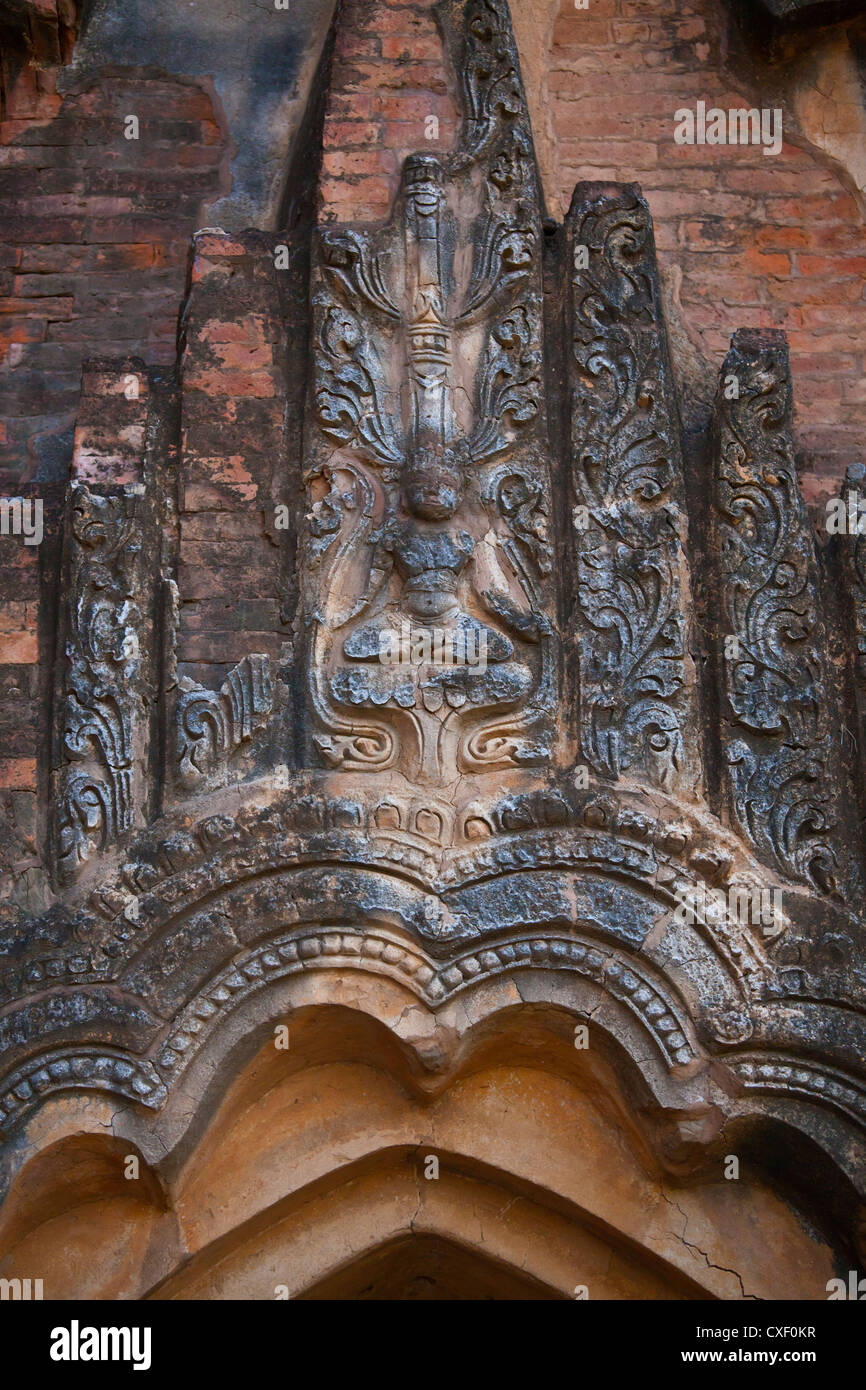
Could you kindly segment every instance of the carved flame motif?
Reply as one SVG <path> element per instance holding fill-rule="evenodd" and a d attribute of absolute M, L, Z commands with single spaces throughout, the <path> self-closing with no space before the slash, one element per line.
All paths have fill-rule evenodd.
<path fill-rule="evenodd" d="M 678 432 L 662 317 L 649 209 L 637 192 L 588 188 L 583 197 L 579 186 L 572 215 L 572 433 L 575 500 L 583 515 L 577 530 L 579 604 L 584 621 L 579 634 L 581 661 L 581 738 L 584 755 L 597 773 L 615 780 L 625 773 L 636 774 L 668 790 L 684 788 L 694 735 L 689 693 L 692 681 L 683 630 L 688 578 L 684 546 L 686 526 Z"/>
<path fill-rule="evenodd" d="M 721 398 L 716 465 L 719 554 L 722 568 L 726 631 L 736 639 L 735 653 L 725 661 L 725 689 L 732 733 L 723 737 L 733 813 L 750 840 L 784 872 L 829 893 L 854 892 L 858 873 L 838 838 L 835 804 L 839 798 L 838 757 L 828 722 L 830 699 L 813 548 L 798 484 L 790 431 L 791 389 L 786 347 L 753 347 L 744 333 L 729 354 L 722 379 L 735 375 L 740 387 L 736 400 Z"/>
<path fill-rule="evenodd" d="M 69 671 L 60 723 L 63 762 L 56 776 L 59 809 L 56 829 L 59 876 L 71 878 L 95 850 L 101 850 L 132 827 L 135 726 L 139 705 L 135 687 L 140 674 L 142 617 L 134 597 L 141 587 L 142 507 L 137 497 L 103 497 L 82 486 L 73 493 L 70 514 L 70 584 L 73 595 L 65 653 Z"/>
<path fill-rule="evenodd" d="M 408 158 L 391 225 L 376 233 L 330 228 L 321 234 L 314 300 L 316 349 L 315 408 L 318 429 L 307 474 L 311 500 L 307 546 L 317 581 L 309 600 L 313 703 L 322 728 L 315 741 L 326 762 L 358 770 L 400 766 L 422 780 L 447 780 L 464 771 L 535 764 L 547 759 L 553 689 L 554 639 L 547 588 L 549 492 L 540 408 L 542 381 L 540 231 L 535 166 L 510 32 L 498 4 L 472 5 L 463 64 L 468 114 L 466 144 L 448 161 L 421 154 Z M 438 645 L 458 654 L 446 663 L 428 658 Z M 399 661 L 381 659 L 407 631 Z M 482 664 L 464 655 L 482 651 Z"/>

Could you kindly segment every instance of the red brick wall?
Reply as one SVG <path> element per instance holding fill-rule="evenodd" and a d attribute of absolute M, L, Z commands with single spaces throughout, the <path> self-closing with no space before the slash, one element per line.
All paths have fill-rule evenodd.
<path fill-rule="evenodd" d="M 96 86 L 61 97 L 53 91 L 57 71 L 24 69 L 6 99 L 0 131 L 0 318 L 0 480 L 9 492 L 17 478 L 33 476 L 47 441 L 71 428 L 75 418 L 82 360 L 91 355 L 140 355 L 153 364 L 174 362 L 178 312 L 183 296 L 190 235 L 198 224 L 201 205 L 221 189 L 225 141 L 208 93 L 196 84 L 141 75 L 106 77 Z M 138 115 L 139 140 L 124 139 L 124 117 Z"/>
<path fill-rule="evenodd" d="M 862 458 L 866 436 L 866 253 L 862 215 L 840 178 L 816 155 L 786 142 L 778 157 L 765 157 L 761 148 L 674 144 L 674 112 L 702 100 L 721 108 L 776 104 L 737 88 L 725 74 L 723 61 L 728 10 L 719 0 L 590 0 L 588 10 L 576 10 L 572 0 L 563 0 L 554 33 L 550 85 L 565 204 L 578 179 L 634 180 L 641 184 L 653 214 L 663 273 L 681 270 L 681 324 L 709 372 L 717 372 L 736 326 L 778 327 L 789 335 L 797 412 L 797 444 L 807 493 L 835 492 L 848 464 Z"/>
<path fill-rule="evenodd" d="M 76 455 L 85 473 L 97 467 L 89 433 L 110 431 L 115 417 L 81 397 L 82 361 L 95 355 L 122 358 L 134 353 L 155 364 L 175 361 L 178 314 L 183 298 L 191 232 L 198 225 L 200 204 L 222 189 L 225 142 L 208 94 L 198 85 L 134 75 L 104 79 L 99 85 L 61 97 L 55 91 L 57 68 L 24 66 L 11 87 L 5 70 L 0 144 L 0 338 L 0 496 L 46 495 L 46 487 L 32 482 L 45 459 L 59 471 L 72 452 L 72 427 L 77 421 Z M 44 684 L 50 665 L 50 626 L 47 622 L 39 667 L 40 551 L 11 535 L 0 540 L 0 822 L 2 896 L 34 859 L 37 834 L 36 802 L 39 754 L 48 750 Z M 114 448 L 96 470 L 120 482 L 124 461 Z M 124 139 L 124 116 L 139 116 L 139 140 Z M 46 531 L 56 525 L 56 507 L 45 518 Z"/>
<path fill-rule="evenodd" d="M 20 537 L 4 536 L 0 538 L 0 745 L 0 788 L 36 791 L 36 736 L 37 664 L 39 659 L 38 628 L 39 578 L 37 547 L 25 545 Z"/>
<path fill-rule="evenodd" d="M 185 320 L 182 382 L 178 581 L 180 604 L 177 657 L 178 674 L 217 687 L 229 668 L 251 652 L 266 653 L 276 661 L 289 632 L 280 621 L 278 539 L 274 518 L 282 487 L 283 423 L 286 396 L 285 329 L 282 323 L 273 248 L 276 238 L 254 231 L 233 237 L 205 232 L 196 238 L 189 303 Z"/>
<path fill-rule="evenodd" d="M 655 217 L 663 271 L 681 273 L 681 325 L 710 376 L 721 361 L 731 331 L 742 324 L 783 327 L 790 336 L 798 411 L 798 445 L 812 489 L 832 485 L 861 453 L 866 413 L 863 225 L 857 206 L 837 175 L 811 153 L 788 144 L 776 159 L 757 149 L 674 145 L 673 114 L 679 104 L 751 105 L 753 94 L 733 88 L 724 68 L 726 9 L 715 0 L 591 0 L 587 11 L 563 0 L 551 58 L 550 86 L 564 201 L 581 178 L 635 179 L 643 185 Z M 97 87 L 60 97 L 51 66 L 23 69 L 6 92 L 0 135 L 0 198 L 15 211 L 0 224 L 0 469 L 31 476 L 48 439 L 69 429 L 75 417 L 81 359 L 91 354 L 139 354 L 152 363 L 172 362 L 189 236 L 200 220 L 201 204 L 220 192 L 226 148 L 209 94 L 198 84 L 141 75 L 106 77 Z M 416 148 L 447 149 L 453 145 L 459 115 L 430 0 L 344 0 L 326 123 L 322 216 L 345 221 L 386 217 L 406 152 Z M 123 139 L 123 117 L 133 112 L 141 119 L 140 140 Z M 426 139 L 425 120 L 439 119 L 439 139 Z"/>
<path fill-rule="evenodd" d="M 459 113 L 454 94 L 455 79 L 448 66 L 430 0 L 402 3 L 398 0 L 343 0 L 325 122 L 323 179 L 320 194 L 322 216 L 325 220 L 368 222 L 386 218 L 398 185 L 401 165 L 407 154 L 419 150 L 442 151 L 454 147 Z M 424 125 L 430 116 L 438 119 L 438 137 L 429 139 Z"/>

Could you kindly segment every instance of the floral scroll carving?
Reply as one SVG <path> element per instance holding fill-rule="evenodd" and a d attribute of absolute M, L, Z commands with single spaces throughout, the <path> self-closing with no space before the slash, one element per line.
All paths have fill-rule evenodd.
<path fill-rule="evenodd" d="M 598 774 L 611 779 L 635 773 L 668 790 L 684 786 L 694 738 L 691 692 L 693 677 L 684 635 L 689 582 L 683 547 L 686 529 L 677 420 L 662 317 L 649 208 L 636 190 L 579 184 L 569 221 L 572 268 L 571 322 L 572 470 L 580 625 L 581 743 L 584 756 Z"/>
<path fill-rule="evenodd" d="M 843 496 L 848 516 L 856 509 L 857 517 L 856 534 L 847 533 L 842 543 L 845 553 L 844 567 L 851 603 L 851 617 L 853 624 L 853 658 L 855 690 L 860 729 L 859 743 L 861 767 L 866 767 L 866 662 L 866 515 L 863 510 L 862 500 L 866 492 L 866 465 L 859 462 L 848 469 L 843 490 Z"/>
<path fill-rule="evenodd" d="M 630 1056 L 620 1094 L 634 1096 L 663 1157 L 688 1148 L 713 1182 L 721 1140 L 770 1121 L 773 1157 L 787 1110 L 802 1156 L 813 1147 L 840 1158 L 832 1205 L 854 1184 L 854 1127 L 866 1123 L 866 1000 L 856 798 L 851 778 L 853 693 L 866 724 L 866 538 L 851 534 L 815 554 L 793 462 L 787 356 L 776 336 L 739 334 L 725 368 L 712 458 L 691 437 L 685 478 L 649 209 L 633 185 L 581 184 L 564 228 L 542 217 L 542 201 L 506 0 L 438 0 L 434 12 L 465 99 L 462 141 L 451 154 L 409 156 L 386 224 L 314 225 L 315 189 L 293 189 L 286 276 L 270 233 L 208 233 L 183 319 L 184 371 L 148 373 L 148 403 L 124 429 L 142 485 L 69 488 L 53 709 L 51 874 L 39 862 L 41 810 L 33 792 L 9 788 L 0 810 L 8 841 L 0 899 L 0 1132 L 0 1188 L 21 1156 L 84 1119 L 142 1139 L 151 1155 L 178 1154 L 196 1140 L 198 1117 L 296 1007 L 371 1008 L 429 1084 L 446 1077 L 527 1003 L 532 1047 L 549 1023 L 569 1051 L 570 1014 L 599 1030 L 604 1076 Z M 126 364 L 101 364 L 92 413 L 127 420 Z M 837 603 L 821 573 L 849 579 L 842 607 L 857 643 L 821 620 Z M 266 376 L 229 367 L 249 349 L 271 360 Z M 224 563 L 238 585 L 214 602 L 208 577 Z M 6 705 L 38 687 L 7 667 Z M 692 600 L 686 503 L 695 523 L 690 555 L 701 585 Z M 30 1126 L 39 1106 L 57 1097 L 62 1107 Z M 97 476 L 110 477 L 115 453 L 106 447 Z M 218 669 L 210 690 L 188 675 Z M 205 373 L 188 354 L 198 333 Z M 206 414 L 197 445 L 186 424 Z M 364 7 L 337 6 L 337 25 Z M 293 350 L 279 360 L 281 322 Z"/>
<path fill-rule="evenodd" d="M 149 510 L 143 487 L 103 495 L 80 485 L 71 491 L 68 521 L 67 570 L 69 590 L 68 627 L 65 643 L 66 682 L 58 729 L 60 752 L 55 777 L 55 839 L 58 873 L 62 879 L 74 878 L 89 857 L 132 829 L 141 810 L 139 782 L 143 749 L 147 739 L 148 708 L 154 698 L 148 670 L 147 545 Z"/>
<path fill-rule="evenodd" d="M 208 690 L 188 680 L 183 680 L 177 708 L 178 775 L 182 785 L 194 789 L 208 773 L 226 766 L 232 753 L 258 729 L 264 725 L 273 707 L 273 695 L 269 657 L 260 653 L 245 658 L 232 669 L 218 691 Z"/>
<path fill-rule="evenodd" d="M 715 460 L 716 542 L 721 567 L 724 614 L 720 640 L 724 677 L 722 740 L 731 808 L 736 821 L 756 848 L 786 874 L 834 895 L 852 891 L 857 871 L 838 841 L 836 809 L 843 790 L 837 751 L 828 717 L 831 701 L 813 547 L 797 477 L 791 438 L 791 387 L 786 344 L 778 336 L 738 333 L 722 372 Z"/>

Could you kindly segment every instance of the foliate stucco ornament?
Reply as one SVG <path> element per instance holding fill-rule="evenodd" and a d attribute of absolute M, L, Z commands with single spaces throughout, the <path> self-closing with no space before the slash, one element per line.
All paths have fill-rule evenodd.
<path fill-rule="evenodd" d="M 738 334 L 723 370 L 718 405 L 715 461 L 716 547 L 721 569 L 723 614 L 718 643 L 724 676 L 722 736 L 729 803 L 736 821 L 755 847 L 785 874 L 834 895 L 857 893 L 861 881 L 855 862 L 838 830 L 838 808 L 846 786 L 838 737 L 833 734 L 825 635 L 820 610 L 814 545 L 798 483 L 791 436 L 791 386 L 786 345 L 767 336 Z"/>
<path fill-rule="evenodd" d="M 856 749 L 861 788 L 866 788 L 866 464 L 860 463 L 849 468 L 842 489 L 842 511 L 847 523 L 845 531 L 839 535 L 838 544 L 842 552 L 842 569 L 848 601 L 847 616 L 852 626 L 853 636 L 851 655 L 856 712 L 852 722 L 856 731 L 853 742 Z"/>
<path fill-rule="evenodd" d="M 142 821 L 144 802 L 144 770 L 154 692 L 148 647 L 152 618 L 148 611 L 149 571 L 152 561 L 147 545 L 153 529 L 151 510 L 142 486 L 102 494 L 81 484 L 70 490 L 65 573 L 68 590 L 68 622 L 64 642 L 65 683 L 58 724 L 58 764 L 53 779 L 57 870 L 63 880 L 74 878 L 85 862 Z"/>
<path fill-rule="evenodd" d="M 227 767 L 231 754 L 259 728 L 264 724 L 273 707 L 273 695 L 269 657 L 263 654 L 251 654 L 232 669 L 218 691 L 206 689 L 187 678 L 181 678 L 177 703 L 178 777 L 183 786 L 194 788 L 209 773 Z"/>
<path fill-rule="evenodd" d="M 689 581 L 679 424 L 672 383 L 649 209 L 637 190 L 579 184 L 569 217 L 569 255 L 571 263 L 571 399 L 572 517 L 576 550 L 576 588 L 580 614 L 575 626 L 580 658 L 581 748 L 591 768 L 605 778 L 633 775 L 670 790 L 687 790 L 693 780 L 697 753 L 693 665 L 688 648 Z"/>

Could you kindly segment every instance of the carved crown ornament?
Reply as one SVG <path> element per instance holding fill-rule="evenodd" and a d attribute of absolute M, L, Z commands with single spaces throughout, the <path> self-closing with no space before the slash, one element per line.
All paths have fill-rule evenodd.
<path fill-rule="evenodd" d="M 103 1090 L 157 1124 L 174 1091 L 247 1005 L 304 971 L 338 979 L 358 971 L 386 977 L 432 1012 L 508 980 L 531 980 L 532 998 L 566 1000 L 574 980 L 590 981 L 610 1005 L 603 1021 L 662 1108 L 708 1093 L 726 1116 L 781 1120 L 828 1152 L 853 1183 L 866 1134 L 866 979 L 861 812 L 866 718 L 866 580 L 861 543 L 830 560 L 815 545 L 796 476 L 787 350 L 780 335 L 741 331 L 724 366 L 707 460 L 684 451 L 648 206 L 635 185 L 579 184 L 563 227 L 546 219 L 506 0 L 446 0 L 437 13 L 463 96 L 463 132 L 453 153 L 410 155 L 385 225 L 306 222 L 253 246 L 254 274 L 295 370 L 283 376 L 284 446 L 267 506 L 287 498 L 291 525 L 274 533 L 269 552 L 289 631 L 280 651 L 214 652 L 209 683 L 178 652 L 185 582 L 177 551 L 195 471 L 186 419 L 195 376 L 188 349 L 173 387 L 150 394 L 139 477 L 131 483 L 75 478 L 68 489 L 45 813 L 50 856 L 19 902 L 12 897 L 0 940 L 0 1133 L 11 1139 L 54 1096 Z M 229 320 L 233 280 L 223 269 L 192 284 L 184 321 Z M 289 292 L 274 268 L 274 244 L 290 247 Z"/>

